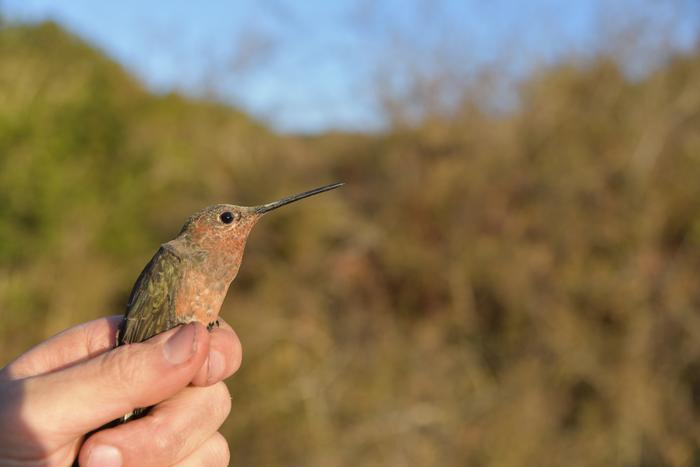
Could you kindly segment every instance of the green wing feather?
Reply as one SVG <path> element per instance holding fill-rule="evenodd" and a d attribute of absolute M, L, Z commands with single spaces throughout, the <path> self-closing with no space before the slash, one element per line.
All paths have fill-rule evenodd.
<path fill-rule="evenodd" d="M 180 324 L 175 313 L 175 298 L 180 286 L 184 270 L 181 264 L 182 260 L 166 245 L 162 245 L 140 274 L 133 288 L 128 301 L 127 309 L 117 334 L 117 345 L 139 342 L 144 341 L 155 335 L 168 330 Z"/>

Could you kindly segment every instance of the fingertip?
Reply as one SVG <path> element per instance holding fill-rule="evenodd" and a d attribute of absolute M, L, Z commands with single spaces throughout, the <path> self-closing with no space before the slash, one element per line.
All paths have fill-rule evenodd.
<path fill-rule="evenodd" d="M 234 329 L 227 325 L 212 332 L 211 341 L 211 347 L 220 350 L 226 358 L 227 364 L 227 376 L 229 376 L 237 371 L 240 367 L 242 363 L 243 351 L 242 344 L 237 334 Z"/>
<path fill-rule="evenodd" d="M 213 330 L 210 334 L 210 344 L 209 353 L 206 360 L 193 379 L 192 384 L 196 386 L 209 386 L 218 382 L 232 375 L 240 368 L 242 359 L 242 346 L 235 332 L 230 327 L 227 329 L 222 328 Z"/>
<path fill-rule="evenodd" d="M 79 458 L 80 466 L 93 467 L 121 467 L 124 461 L 123 456 L 120 450 L 113 446 L 105 444 L 97 444 L 93 443 L 86 449 L 82 449 Z"/>
<path fill-rule="evenodd" d="M 87 437 L 80 448 L 78 456 L 79 466 L 110 465 L 107 461 L 110 457 L 113 459 L 119 459 L 123 464 L 125 454 L 121 448 L 122 442 L 121 437 L 127 425 L 121 424 L 114 427 L 98 431 Z M 113 464 L 117 466 L 122 464 Z"/>
<path fill-rule="evenodd" d="M 234 331 L 235 338 L 233 342 L 234 348 L 233 348 L 231 365 L 230 370 L 230 374 L 237 372 L 240 368 L 242 364 L 243 352 L 242 344 L 236 333 Z"/>

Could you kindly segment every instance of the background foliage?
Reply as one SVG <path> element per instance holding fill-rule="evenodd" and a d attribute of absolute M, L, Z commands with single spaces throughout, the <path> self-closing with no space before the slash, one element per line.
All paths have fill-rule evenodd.
<path fill-rule="evenodd" d="M 255 228 L 241 272 L 224 305 L 223 316 L 237 329 L 245 348 L 244 366 L 229 383 L 235 404 L 225 428 L 236 464 L 327 466 L 441 465 L 508 466 L 512 465 L 651 466 L 700 464 L 700 182 L 700 52 L 673 57 L 648 77 L 632 79 L 606 56 L 543 68 L 519 88 L 520 106 L 510 112 L 485 112 L 468 94 L 448 113 L 429 113 L 412 124 L 398 122 L 381 134 L 332 133 L 311 137 L 279 135 L 235 109 L 211 102 L 149 93 L 118 66 L 81 41 L 48 23 L 32 26 L 6 25 L 0 28 L 0 355 L 3 363 L 36 342 L 68 326 L 103 315 L 121 313 L 132 282 L 160 243 L 174 237 L 189 212 L 216 201 L 255 204 L 338 179 L 348 183 L 342 190 L 274 213 Z"/>

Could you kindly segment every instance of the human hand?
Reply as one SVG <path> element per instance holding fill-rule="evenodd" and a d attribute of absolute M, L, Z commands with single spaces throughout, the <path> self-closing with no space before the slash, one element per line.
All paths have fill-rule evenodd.
<path fill-rule="evenodd" d="M 109 467 L 123 465 L 228 465 L 229 454 L 227 443 L 218 430 L 230 411 L 230 395 L 222 380 L 235 372 L 241 364 L 241 346 L 235 332 L 225 323 L 209 332 L 200 324 L 185 325 L 156 336 L 144 343 L 127 345 L 112 349 L 120 316 L 95 320 L 69 329 L 29 350 L 0 371 L 0 465 L 33 466 L 69 465 L 78 457 L 81 465 Z M 85 434 L 137 408 L 155 406 L 146 416 L 112 428 L 99 431 L 85 440 Z"/>

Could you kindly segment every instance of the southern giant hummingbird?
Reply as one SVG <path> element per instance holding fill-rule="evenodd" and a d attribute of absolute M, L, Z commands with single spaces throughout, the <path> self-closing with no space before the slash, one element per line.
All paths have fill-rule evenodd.
<path fill-rule="evenodd" d="M 268 212 L 293 202 L 340 187 L 344 183 L 335 183 L 284 198 L 274 202 L 252 207 L 246 207 L 228 204 L 219 204 L 206 207 L 189 218 L 175 239 L 163 244 L 140 274 L 132 290 L 116 338 L 116 346 L 143 341 L 177 326 L 195 321 L 206 325 L 209 329 L 216 324 L 220 309 L 230 284 L 235 278 L 240 267 L 247 238 L 257 221 Z M 120 422 L 141 414 L 145 409 L 137 409 L 134 413 L 123 416 Z"/>

